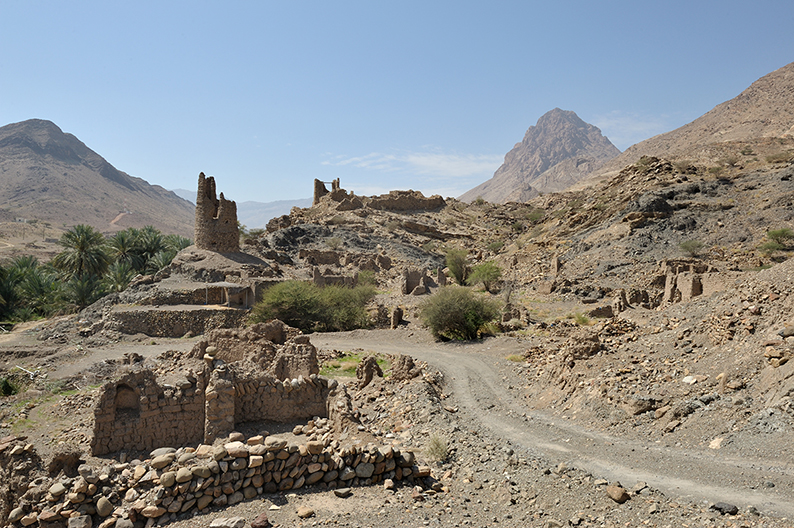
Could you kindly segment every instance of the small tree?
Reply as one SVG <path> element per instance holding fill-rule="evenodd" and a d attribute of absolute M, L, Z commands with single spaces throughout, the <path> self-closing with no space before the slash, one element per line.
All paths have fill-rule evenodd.
<path fill-rule="evenodd" d="M 468 278 L 467 284 L 472 285 L 482 283 L 486 291 L 491 292 L 491 288 L 501 277 L 502 271 L 500 267 L 491 261 L 487 261 L 474 267 L 471 274 Z"/>
<path fill-rule="evenodd" d="M 687 240 L 679 244 L 679 248 L 687 255 L 691 257 L 697 257 L 700 253 L 704 245 L 702 242 L 695 240 Z"/>
<path fill-rule="evenodd" d="M 794 237 L 794 231 L 788 228 L 782 228 L 780 229 L 772 230 L 767 232 L 766 235 L 769 240 L 781 246 L 785 247 L 789 241 Z"/>
<path fill-rule="evenodd" d="M 460 286 L 447 286 L 442 288 L 423 303 L 420 307 L 420 316 L 423 322 L 428 326 L 435 337 L 445 339 L 468 340 L 477 338 L 480 330 L 483 326 L 499 316 L 499 306 L 497 302 L 475 294 L 470 289 Z"/>
<path fill-rule="evenodd" d="M 465 285 L 470 270 L 468 266 L 467 259 L 468 254 L 467 251 L 458 249 L 449 249 L 446 255 L 446 264 L 449 269 L 452 276 L 459 285 Z"/>

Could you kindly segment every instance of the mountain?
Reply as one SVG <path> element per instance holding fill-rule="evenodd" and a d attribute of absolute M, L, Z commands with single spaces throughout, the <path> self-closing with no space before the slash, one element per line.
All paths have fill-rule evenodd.
<path fill-rule="evenodd" d="M 756 81 L 735 98 L 720 104 L 699 118 L 675 130 L 658 135 L 629 147 L 625 152 L 608 162 L 598 171 L 598 175 L 614 172 L 637 161 L 642 155 L 670 158 L 690 157 L 700 161 L 716 161 L 704 159 L 703 147 L 727 142 L 759 140 L 765 138 L 782 138 L 794 136 L 794 63 L 790 63 Z"/>
<path fill-rule="evenodd" d="M 541 193 L 561 191 L 586 177 L 620 152 L 601 132 L 598 128 L 583 121 L 574 112 L 555 108 L 539 118 L 536 125 L 529 128 L 522 141 L 506 154 L 504 162 L 491 179 L 463 194 L 459 199 L 470 202 L 480 196 L 489 202 L 502 203 L 509 201 L 523 202 Z"/>
<path fill-rule="evenodd" d="M 125 228 L 152 225 L 167 234 L 174 233 L 193 238 L 194 206 L 170 191 L 120 171 L 74 136 L 64 132 L 52 122 L 37 118 L 0 127 L 0 211 L 4 217 L 11 216 L 37 220 L 57 225 L 89 224 L 103 232 L 114 232 Z"/>

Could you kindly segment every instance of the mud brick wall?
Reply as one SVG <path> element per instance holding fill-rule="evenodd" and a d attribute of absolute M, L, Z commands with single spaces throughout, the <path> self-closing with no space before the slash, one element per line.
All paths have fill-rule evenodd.
<path fill-rule="evenodd" d="M 204 382 L 199 378 L 180 380 L 176 386 L 158 384 L 152 372 L 147 370 L 129 373 L 116 382 L 104 385 L 94 412 L 95 422 L 91 448 L 94 456 L 132 448 L 148 450 L 167 445 L 186 445 L 203 441 L 204 428 Z"/>

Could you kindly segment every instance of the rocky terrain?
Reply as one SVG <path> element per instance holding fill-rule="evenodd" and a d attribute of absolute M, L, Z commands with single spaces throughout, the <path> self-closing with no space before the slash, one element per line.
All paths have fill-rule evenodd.
<path fill-rule="evenodd" d="M 794 140 L 781 133 L 775 137 L 749 136 L 701 146 L 699 156 L 642 156 L 582 187 L 504 204 L 459 201 L 405 190 L 368 198 L 335 185 L 310 206 L 270 220 L 263 236 L 240 240 L 240 252 L 220 253 L 193 246 L 182 251 L 167 268 L 75 314 L 21 325 L 0 336 L 0 374 L 22 390 L 0 400 L 0 521 L 10 526 L 101 527 L 426 526 L 649 526 L 790 527 L 794 516 L 794 480 L 791 435 L 794 430 L 794 273 L 790 239 L 770 247 L 771 232 L 794 228 Z M 303 334 L 275 322 L 256 328 L 244 323 L 251 300 L 272 284 L 291 278 L 325 284 L 354 284 L 366 271 L 379 291 L 369 308 L 373 327 L 349 332 Z M 464 250 L 470 266 L 493 261 L 503 272 L 495 289 L 478 292 L 500 303 L 503 314 L 491 334 L 469 342 L 436 342 L 417 316 L 419 305 L 452 280 L 443 257 L 451 249 Z M 168 431 L 168 445 L 155 445 Z"/>
<path fill-rule="evenodd" d="M 596 127 L 584 122 L 573 112 L 555 108 L 539 118 L 536 125 L 529 128 L 521 142 L 505 155 L 505 160 L 491 179 L 466 192 L 459 198 L 468 203 L 479 197 L 493 203 L 524 202 L 542 193 L 561 191 L 586 178 L 607 161 L 621 153 Z"/>

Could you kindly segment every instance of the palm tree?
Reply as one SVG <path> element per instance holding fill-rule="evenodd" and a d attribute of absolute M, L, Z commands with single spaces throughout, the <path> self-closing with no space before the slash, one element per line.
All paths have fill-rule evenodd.
<path fill-rule="evenodd" d="M 109 240 L 109 251 L 112 258 L 118 263 L 126 263 L 135 270 L 139 270 L 143 268 L 144 263 L 137 242 L 138 230 L 130 229 L 119 231 Z"/>
<path fill-rule="evenodd" d="M 87 225 L 80 224 L 63 234 L 58 244 L 65 249 L 55 257 L 51 263 L 67 278 L 74 277 L 83 278 L 93 276 L 102 276 L 108 268 L 111 259 L 107 252 L 105 239 L 103 235 L 92 227 Z"/>
<path fill-rule="evenodd" d="M 123 261 L 117 261 L 109 266 L 108 271 L 103 280 L 106 287 L 113 292 L 120 292 L 126 289 L 136 272 L 132 267 L 129 262 Z"/>

